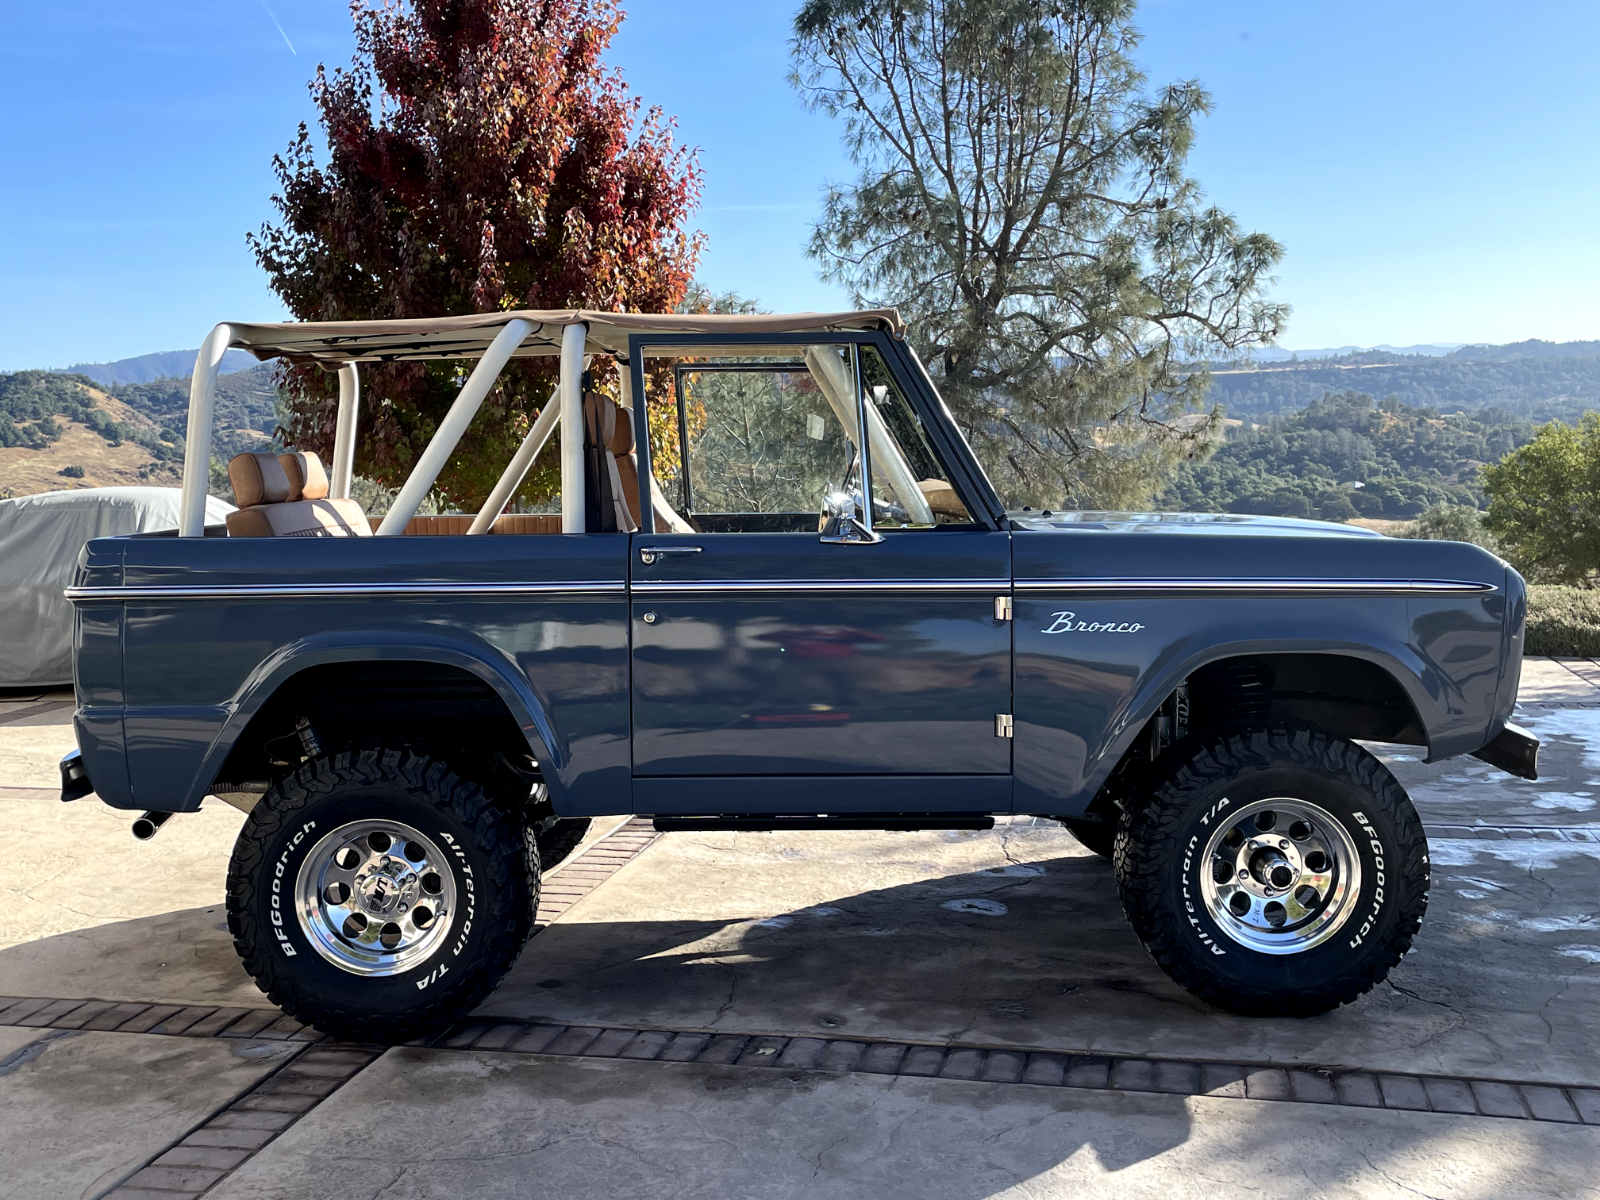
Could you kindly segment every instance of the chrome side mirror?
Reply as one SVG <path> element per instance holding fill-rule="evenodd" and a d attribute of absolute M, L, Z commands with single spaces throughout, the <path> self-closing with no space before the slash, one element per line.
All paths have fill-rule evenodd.
<path fill-rule="evenodd" d="M 856 497 L 847 492 L 829 492 L 824 498 L 822 514 L 819 523 L 819 542 L 831 544 L 876 544 L 883 541 L 882 535 L 866 527 L 861 518 L 860 507 Z"/>

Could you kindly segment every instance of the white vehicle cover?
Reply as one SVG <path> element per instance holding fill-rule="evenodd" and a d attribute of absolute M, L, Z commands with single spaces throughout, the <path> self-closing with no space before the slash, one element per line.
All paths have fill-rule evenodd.
<path fill-rule="evenodd" d="M 50 492 L 0 502 L 0 687 L 61 685 L 72 683 L 73 606 L 64 597 L 84 544 L 92 538 L 177 529 L 181 490 L 156 487 L 109 487 Z M 233 506 L 209 496 L 206 505 L 206 524 L 222 524 Z"/>

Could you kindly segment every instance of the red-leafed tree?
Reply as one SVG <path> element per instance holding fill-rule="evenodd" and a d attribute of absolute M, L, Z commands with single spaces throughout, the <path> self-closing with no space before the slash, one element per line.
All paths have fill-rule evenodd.
<path fill-rule="evenodd" d="M 396 319 L 528 308 L 671 312 L 690 286 L 702 239 L 684 228 L 699 195 L 701 174 L 692 152 L 673 142 L 672 124 L 657 108 L 645 111 L 601 60 L 623 17 L 614 0 L 384 0 L 377 8 L 353 0 L 357 52 L 351 70 L 318 71 L 311 85 L 328 148 L 320 164 L 304 123 L 287 154 L 274 159 L 282 191 L 272 199 L 282 218 L 248 239 L 274 290 L 301 320 Z M 436 429 L 471 363 L 365 366 L 357 471 L 397 487 Z M 510 364 L 438 482 L 441 497 L 465 507 L 479 504 L 554 387 L 555 360 L 535 359 Z M 314 367 L 286 367 L 282 379 L 289 398 L 284 433 L 294 446 L 331 453 L 337 403 L 334 377 Z M 551 493 L 556 479 L 548 466 L 523 489 L 525 499 Z"/>

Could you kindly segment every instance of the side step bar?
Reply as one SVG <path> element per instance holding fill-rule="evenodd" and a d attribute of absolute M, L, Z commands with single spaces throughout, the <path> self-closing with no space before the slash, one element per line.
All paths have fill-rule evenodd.
<path fill-rule="evenodd" d="M 902 814 L 837 814 L 658 816 L 653 819 L 656 831 L 772 831 L 795 830 L 873 830 L 899 831 L 940 830 L 987 830 L 993 827 L 995 819 L 991 815 L 951 813 L 929 814 Z"/>

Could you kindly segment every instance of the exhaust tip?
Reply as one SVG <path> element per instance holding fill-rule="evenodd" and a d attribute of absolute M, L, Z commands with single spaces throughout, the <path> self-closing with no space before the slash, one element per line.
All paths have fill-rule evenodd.
<path fill-rule="evenodd" d="M 131 831 L 136 840 L 147 841 L 152 839 L 172 815 L 171 813 L 151 811 L 146 813 L 132 823 Z"/>

